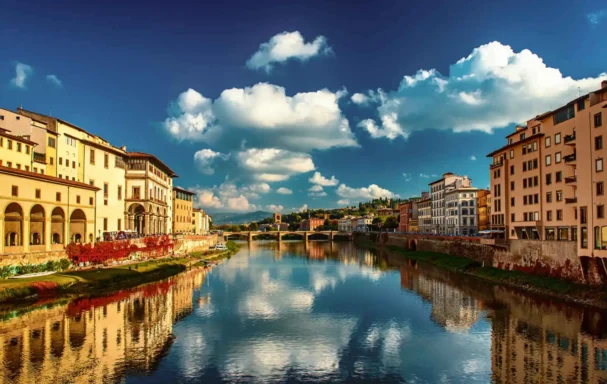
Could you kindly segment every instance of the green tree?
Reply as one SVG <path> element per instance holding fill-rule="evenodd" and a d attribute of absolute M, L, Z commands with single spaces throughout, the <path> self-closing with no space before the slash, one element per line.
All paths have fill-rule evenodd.
<path fill-rule="evenodd" d="M 383 226 L 385 228 L 393 229 L 398 227 L 398 222 L 395 216 L 391 216 L 387 218 Z"/>
<path fill-rule="evenodd" d="M 382 227 L 383 223 L 384 223 L 384 219 L 381 217 L 376 217 L 372 220 L 372 224 L 379 226 L 377 227 Z"/>
<path fill-rule="evenodd" d="M 259 230 L 259 226 L 258 223 L 254 222 L 249 225 L 249 230 L 252 231 L 257 231 Z"/>

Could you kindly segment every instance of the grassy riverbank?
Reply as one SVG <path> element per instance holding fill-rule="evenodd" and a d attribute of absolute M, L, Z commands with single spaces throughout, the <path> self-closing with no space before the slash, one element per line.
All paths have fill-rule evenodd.
<path fill-rule="evenodd" d="M 444 269 L 464 273 L 497 283 L 511 286 L 530 291 L 603 308 L 607 308 L 607 289 L 578 284 L 568 281 L 546 276 L 533 275 L 518 271 L 508 271 L 482 265 L 478 262 L 464 257 L 432 252 L 416 251 L 409 251 L 399 246 L 388 246 L 382 249 L 392 254 L 399 255 L 411 260 L 425 262 Z M 357 240 L 356 245 L 363 248 L 379 250 L 376 243 L 366 240 Z"/>
<path fill-rule="evenodd" d="M 86 294 L 110 289 L 131 287 L 159 280 L 173 276 L 185 270 L 190 266 L 199 265 L 204 260 L 216 260 L 231 256 L 239 250 L 239 245 L 228 241 L 227 251 L 204 254 L 204 252 L 181 257 L 160 259 L 107 268 L 62 272 L 50 275 L 18 279 L 8 279 L 0 280 L 0 303 L 15 300 L 44 295 L 58 296 L 64 294 Z"/>

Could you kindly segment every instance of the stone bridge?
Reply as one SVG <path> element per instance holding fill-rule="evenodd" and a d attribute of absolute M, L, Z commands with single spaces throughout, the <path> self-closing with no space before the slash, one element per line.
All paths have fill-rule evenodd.
<path fill-rule="evenodd" d="M 228 238 L 233 236 L 246 237 L 249 242 L 253 240 L 255 236 L 263 235 L 267 235 L 275 237 L 278 241 L 282 241 L 282 235 L 296 235 L 302 237 L 303 240 L 308 241 L 310 236 L 315 235 L 324 235 L 328 240 L 333 241 L 335 236 L 339 236 L 348 237 L 351 241 L 352 237 L 352 232 L 334 231 L 270 231 L 266 232 L 258 231 L 243 231 L 239 232 L 223 232 L 224 239 L 227 240 Z"/>

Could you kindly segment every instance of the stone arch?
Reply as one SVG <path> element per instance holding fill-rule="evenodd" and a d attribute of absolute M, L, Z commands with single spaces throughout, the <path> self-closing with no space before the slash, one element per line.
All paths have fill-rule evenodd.
<path fill-rule="evenodd" d="M 418 241 L 417 239 L 410 239 L 408 243 L 408 249 L 414 251 L 418 250 L 417 249 Z"/>
<path fill-rule="evenodd" d="M 70 218 L 70 227 L 71 241 L 75 243 L 81 243 L 86 241 L 86 216 L 84 212 L 80 209 L 76 209 L 71 212 Z"/>
<path fill-rule="evenodd" d="M 65 213 L 63 209 L 59 207 L 55 207 L 51 214 L 51 244 L 64 244 L 65 222 Z"/>
<path fill-rule="evenodd" d="M 45 222 L 45 210 L 40 204 L 36 204 L 31 208 L 30 213 L 30 245 L 41 245 L 45 244 L 45 234 L 47 229 Z"/>
<path fill-rule="evenodd" d="M 146 215 L 145 209 L 143 205 L 139 203 L 134 203 L 129 206 L 128 212 L 129 210 L 129 216 L 132 216 L 132 227 L 129 228 L 140 234 L 143 234 L 145 229 L 145 213 Z"/>
<path fill-rule="evenodd" d="M 17 203 L 12 202 L 6 207 L 4 212 L 5 216 L 5 230 L 4 234 L 5 244 L 8 246 L 21 246 L 23 243 L 22 237 L 23 235 L 23 223 L 24 219 L 23 210 L 21 206 Z"/>

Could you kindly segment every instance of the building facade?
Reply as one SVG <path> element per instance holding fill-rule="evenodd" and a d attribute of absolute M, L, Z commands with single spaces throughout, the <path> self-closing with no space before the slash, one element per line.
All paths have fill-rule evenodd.
<path fill-rule="evenodd" d="M 478 231 L 478 220 L 477 201 L 478 189 L 470 187 L 463 187 L 456 189 L 448 190 L 445 194 L 445 204 L 446 234 L 451 235 L 462 236 L 475 235 Z"/>
<path fill-rule="evenodd" d="M 141 234 L 171 233 L 176 230 L 172 227 L 169 207 L 172 203 L 172 178 L 177 176 L 173 171 L 155 156 L 140 152 L 127 152 L 126 179 L 125 220 L 128 224 L 127 229 L 135 231 Z"/>
<path fill-rule="evenodd" d="M 99 189 L 90 185 L 23 170 L 0 166 L 0 176 L 3 181 L 0 185 L 0 204 L 2 211 L 0 217 L 0 231 L 2 235 L 0 242 L 0 254 L 58 251 L 63 250 L 64 246 L 71 242 L 81 243 L 94 242 L 96 193 Z"/>
<path fill-rule="evenodd" d="M 193 233 L 198 235 L 203 234 L 208 234 L 210 230 L 210 216 L 206 214 L 204 210 L 197 208 L 193 208 L 192 213 L 193 217 L 192 218 L 193 229 Z"/>
<path fill-rule="evenodd" d="M 471 187 L 471 181 L 468 177 L 456 175 L 452 173 L 444 173 L 442 178 L 433 182 L 429 183 L 430 189 L 430 195 L 432 202 L 432 211 L 431 215 L 433 228 L 432 233 L 439 234 L 446 234 L 445 202 L 445 193 L 450 190 L 462 187 Z"/>
<path fill-rule="evenodd" d="M 491 230 L 490 223 L 490 191 L 483 189 L 479 189 L 477 193 L 477 200 L 478 222 L 478 230 L 481 231 Z"/>
<path fill-rule="evenodd" d="M 432 216 L 433 207 L 431 198 L 420 199 L 417 203 L 418 211 L 418 232 L 428 234 L 433 232 L 435 228 L 433 223 Z"/>
<path fill-rule="evenodd" d="M 604 186 L 607 179 L 604 170 L 604 143 L 603 139 L 604 117 L 607 107 L 607 82 L 603 81 L 599 89 L 575 99 L 563 106 L 529 120 L 507 137 L 506 145 L 488 155 L 492 160 L 490 167 L 492 209 L 490 217 L 492 229 L 501 228 L 506 238 L 569 241 L 577 241 L 578 256 L 607 257 L 607 221 L 604 208 L 607 201 L 604 194 Z"/>
<path fill-rule="evenodd" d="M 194 233 L 196 228 L 192 225 L 193 209 L 193 201 L 195 193 L 189 191 L 179 187 L 174 186 L 172 190 L 173 204 L 173 233 Z"/>
<path fill-rule="evenodd" d="M 302 221 L 301 225 L 301 229 L 305 231 L 314 231 L 317 227 L 325 225 L 324 224 L 324 220 L 319 218 L 310 218 Z"/>

